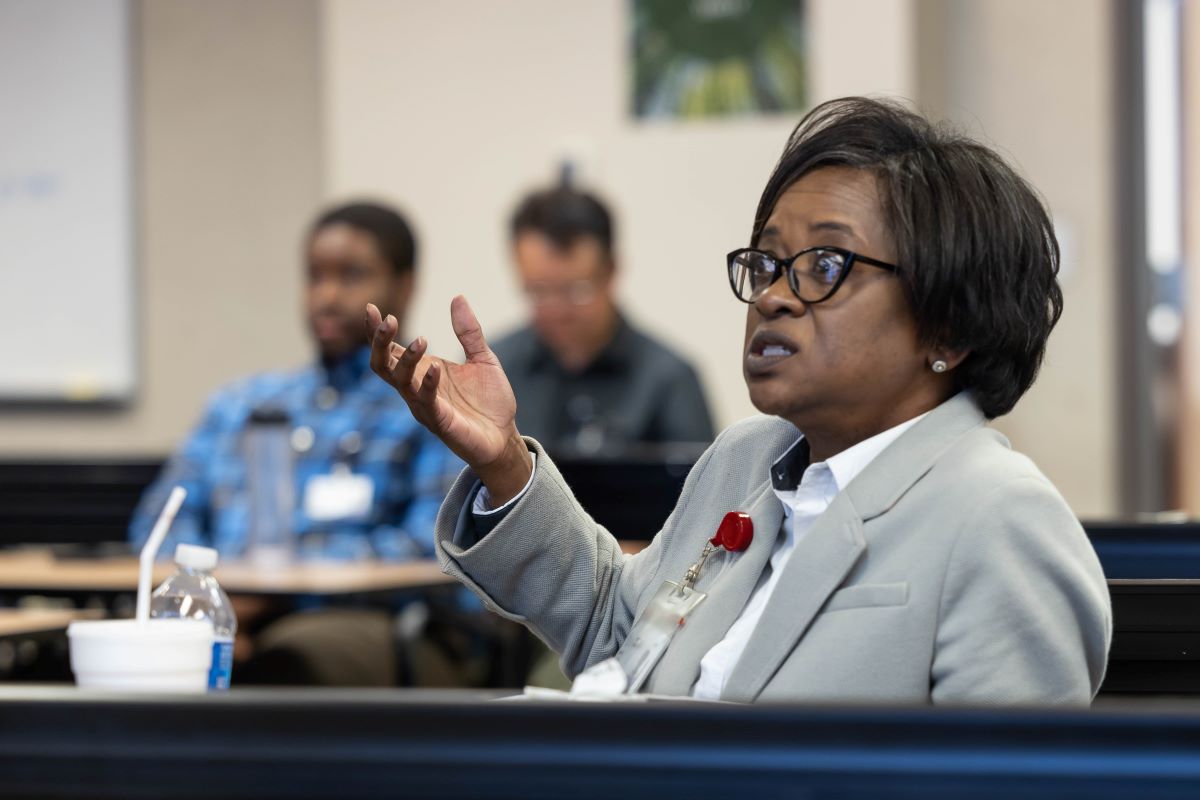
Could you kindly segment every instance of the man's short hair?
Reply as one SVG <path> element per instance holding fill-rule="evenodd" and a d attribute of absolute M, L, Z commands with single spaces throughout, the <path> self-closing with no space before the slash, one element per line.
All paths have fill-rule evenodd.
<path fill-rule="evenodd" d="M 511 237 L 514 242 L 522 233 L 535 232 L 544 236 L 558 248 L 564 250 L 571 248 L 579 239 L 590 238 L 598 242 L 605 257 L 612 257 L 614 230 L 612 216 L 604 203 L 594 194 L 567 187 L 557 187 L 531 193 L 520 202 L 511 219 Z"/>
<path fill-rule="evenodd" d="M 312 225 L 310 236 L 327 227 L 338 224 L 344 224 L 369 234 L 375 241 L 381 255 L 391 266 L 394 274 L 398 276 L 415 270 L 417 254 L 417 244 L 412 230 L 402 215 L 396 209 L 376 203 L 366 202 L 355 202 L 334 207 L 322 213 Z"/>

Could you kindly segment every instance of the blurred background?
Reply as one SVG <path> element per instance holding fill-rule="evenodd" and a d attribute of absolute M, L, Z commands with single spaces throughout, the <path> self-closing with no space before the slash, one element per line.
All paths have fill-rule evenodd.
<path fill-rule="evenodd" d="M 621 304 L 633 319 L 697 364 L 719 428 L 752 413 L 739 372 L 744 311 L 728 293 L 723 254 L 746 244 L 758 196 L 790 130 L 808 106 L 849 93 L 895 96 L 966 129 L 1008 156 L 1045 196 L 1062 239 L 1065 310 L 1037 385 L 998 427 L 1041 467 L 1082 517 L 1099 518 L 1176 509 L 1200 513 L 1200 336 L 1192 322 L 1200 297 L 1187 266 L 1200 263 L 1200 4 L 1192 0 L 809 0 L 805 2 L 476 0 L 0 0 L 0 98 L 7 99 L 0 153 L 0 459 L 162 457 L 185 435 L 214 388 L 248 372 L 305 362 L 311 354 L 302 319 L 301 238 L 318 208 L 363 196 L 394 203 L 414 221 L 422 250 L 409 335 L 426 334 L 435 353 L 458 357 L 446 311 L 453 295 L 467 294 L 489 334 L 518 326 L 526 312 L 510 263 L 507 221 L 524 191 L 554 181 L 567 162 L 580 183 L 609 199 L 617 217 Z M 686 32 L 695 21 L 729 24 L 721 38 Z M 740 18 L 770 22 L 754 30 L 732 24 Z"/>

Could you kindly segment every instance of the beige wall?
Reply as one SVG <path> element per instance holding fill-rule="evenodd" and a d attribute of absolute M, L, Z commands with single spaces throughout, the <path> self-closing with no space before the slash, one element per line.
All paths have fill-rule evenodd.
<path fill-rule="evenodd" d="M 428 334 L 436 351 L 457 352 L 445 315 L 450 297 L 461 291 L 472 299 L 489 333 L 517 324 L 524 315 L 509 273 L 504 223 L 514 201 L 530 184 L 550 180 L 561 156 L 577 157 L 586 179 L 610 197 L 619 212 L 623 299 L 631 315 L 690 356 L 698 364 L 721 425 L 751 412 L 739 373 L 742 309 L 727 295 L 722 253 L 745 241 L 759 192 L 795 117 L 683 124 L 634 122 L 627 116 L 624 0 L 564 3 L 554 0 L 383 2 L 376 0 L 259 0 L 253 3 L 145 0 L 139 7 L 141 53 L 143 390 L 135 406 L 118 412 L 6 413 L 0 421 L 0 453 L 128 453 L 166 450 L 192 422 L 211 388 L 248 371 L 300 361 L 308 354 L 298 313 L 300 230 L 320 202 L 363 193 L 393 201 L 409 210 L 424 248 L 418 300 L 407 329 Z M 1047 197 L 1066 235 L 1066 312 L 1038 385 L 1001 428 L 1042 466 L 1081 514 L 1105 514 L 1115 508 L 1111 221 L 1110 36 L 1107 6 L 1087 0 L 809 0 L 810 68 L 814 101 L 850 93 L 899 94 L 962 123 L 1009 154 Z"/>
<path fill-rule="evenodd" d="M 321 138 L 317 49 L 318 6 L 315 0 L 204 0 L 148 0 L 135 4 L 135 96 L 139 97 L 137 133 L 139 141 L 140 392 L 133 405 L 119 410 L 0 411 L 0 454 L 159 454 L 170 448 L 196 419 L 206 397 L 216 386 L 246 372 L 299 362 L 307 353 L 299 316 L 299 235 L 320 198 Z M 86 320 L 80 320 L 80 347 L 86 347 Z"/>
<path fill-rule="evenodd" d="M 747 241 L 757 198 L 797 116 L 686 124 L 633 121 L 627 111 L 627 34 L 623 0 L 569 4 L 555 0 L 448 0 L 436 3 L 380 3 L 369 0 L 326 0 L 323 45 L 326 93 L 327 185 L 334 196 L 369 192 L 398 200 L 413 213 L 423 240 L 421 287 L 407 330 L 429 335 L 434 352 L 458 353 L 447 318 L 448 301 L 457 293 L 467 294 L 488 333 L 499 333 L 523 320 L 524 310 L 510 274 L 505 226 L 512 207 L 524 190 L 551 179 L 559 159 L 568 154 L 581 159 L 584 178 L 608 198 L 617 212 L 622 266 L 620 294 L 628 314 L 684 353 L 698 366 L 721 425 L 752 413 L 739 372 L 744 310 L 728 293 L 723 254 Z M 911 4 L 892 0 L 810 0 L 812 90 L 816 100 L 857 92 L 913 92 Z M 841 34 L 867 17 L 878 21 L 871 37 L 847 60 Z"/>
<path fill-rule="evenodd" d="M 923 0 L 919 10 L 924 33 L 937 39 L 922 41 L 920 67 L 925 108 L 959 123 L 1008 155 L 1043 194 L 1052 210 L 1064 249 L 1062 281 L 1065 299 L 1064 316 L 1053 334 L 1040 378 L 1013 413 L 997 424 L 1018 449 L 1031 456 L 1082 516 L 1105 516 L 1117 511 L 1116 422 L 1115 240 L 1113 226 L 1112 62 L 1114 37 L 1108 6 L 1089 0 L 972 0 Z"/>

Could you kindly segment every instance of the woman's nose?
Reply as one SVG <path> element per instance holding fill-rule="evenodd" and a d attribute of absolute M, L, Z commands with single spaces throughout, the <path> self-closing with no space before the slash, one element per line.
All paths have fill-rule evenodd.
<path fill-rule="evenodd" d="M 770 317 L 785 315 L 799 316 L 805 313 L 806 307 L 804 303 L 798 299 L 792 291 L 785 277 L 781 277 L 769 286 L 765 292 L 754 303 L 761 316 Z"/>

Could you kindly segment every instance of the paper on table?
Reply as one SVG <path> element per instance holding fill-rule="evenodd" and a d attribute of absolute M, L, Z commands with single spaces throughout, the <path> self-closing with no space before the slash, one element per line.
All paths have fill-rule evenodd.
<path fill-rule="evenodd" d="M 660 702 L 730 703 L 722 700 L 673 695 L 651 694 L 624 694 L 612 696 L 580 695 L 573 695 L 566 691 L 534 686 L 525 686 L 523 693 L 494 699 L 503 702 L 573 702 L 596 703 L 631 703 Z"/>

